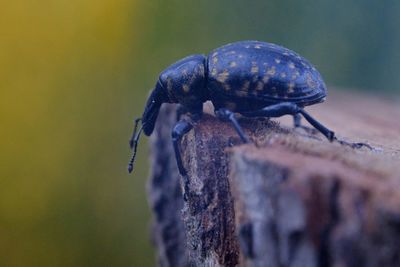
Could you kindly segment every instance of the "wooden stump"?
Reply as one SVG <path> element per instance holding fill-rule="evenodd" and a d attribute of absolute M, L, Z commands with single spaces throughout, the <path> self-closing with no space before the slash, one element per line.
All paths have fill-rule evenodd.
<path fill-rule="evenodd" d="M 152 173 L 148 187 L 150 204 L 154 212 L 153 231 L 160 266 L 359 266 L 400 266 L 400 120 L 400 109 L 394 104 L 372 98 L 337 93 L 330 97 L 328 103 L 308 108 L 309 112 L 347 141 L 368 142 L 374 149 L 354 149 L 334 143 L 330 143 L 320 134 L 293 128 L 286 117 L 278 122 L 265 119 L 240 119 L 241 124 L 255 144 L 242 145 L 231 125 L 207 114 L 181 142 L 181 149 L 185 166 L 189 172 L 190 182 L 187 193 L 188 201 L 182 201 L 182 183 L 176 169 L 176 164 L 171 145 L 170 132 L 176 118 L 173 106 L 163 106 L 152 141 Z"/>

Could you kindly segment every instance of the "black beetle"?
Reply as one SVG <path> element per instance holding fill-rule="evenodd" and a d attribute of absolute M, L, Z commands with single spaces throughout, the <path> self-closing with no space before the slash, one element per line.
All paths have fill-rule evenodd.
<path fill-rule="evenodd" d="M 203 112 L 203 103 L 209 99 L 213 104 L 217 118 L 228 120 L 232 123 L 243 142 L 247 143 L 249 140 L 242 130 L 238 122 L 235 118 L 234 113 L 239 113 L 246 117 L 279 117 L 285 115 L 294 115 L 295 126 L 300 126 L 300 114 L 314 127 L 331 141 L 337 140 L 333 131 L 329 130 L 304 111 L 305 106 L 316 104 L 324 101 L 327 94 L 326 86 L 320 74 L 311 63 L 293 51 L 275 44 L 257 41 L 242 41 L 225 45 L 212 51 L 208 56 L 202 55 L 193 55 L 180 60 L 169 67 L 160 74 L 158 81 L 147 102 L 142 118 L 136 120 L 134 132 L 129 144 L 134 151 L 127 170 L 132 172 L 138 142 L 142 129 L 147 136 L 152 134 L 160 108 L 163 103 L 180 103 L 180 110 L 189 114 L 191 119 L 179 119 L 172 132 L 172 141 L 180 174 L 186 177 L 186 171 L 183 166 L 178 144 L 181 138 L 192 129 L 194 122 L 200 119 Z M 136 135 L 138 122 L 142 120 L 142 126 Z M 358 143 L 351 146 L 359 147 L 366 144 Z"/>

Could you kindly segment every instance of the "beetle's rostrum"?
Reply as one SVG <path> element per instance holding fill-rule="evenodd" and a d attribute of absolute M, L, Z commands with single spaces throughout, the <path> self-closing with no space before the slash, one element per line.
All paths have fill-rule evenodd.
<path fill-rule="evenodd" d="M 190 119 L 178 117 L 178 121 L 172 132 L 172 141 L 180 174 L 186 177 L 187 173 L 183 165 L 178 145 L 181 138 L 193 128 L 193 123 L 200 118 L 203 112 L 203 103 L 210 100 L 214 106 L 216 116 L 221 119 L 230 121 L 233 125 L 243 142 L 248 143 L 249 139 L 244 133 L 233 114 L 238 113 L 247 117 L 279 117 L 285 115 L 293 115 L 295 119 L 295 125 L 300 127 L 300 114 L 314 127 L 331 141 L 336 140 L 334 132 L 323 126 L 304 110 L 306 106 L 316 104 L 324 101 L 327 94 L 326 86 L 320 74 L 311 63 L 293 51 L 275 44 L 257 41 L 242 41 L 225 45 L 212 51 L 207 55 L 192 55 L 178 61 L 170 66 L 162 72 L 146 104 L 144 112 L 141 118 L 135 122 L 135 129 L 130 142 L 130 146 L 134 151 L 128 169 L 130 173 L 133 169 L 133 165 L 136 153 L 137 144 L 142 130 L 148 137 L 152 134 L 160 108 L 163 103 L 174 103 L 179 104 L 180 114 L 182 110 L 189 115 Z M 142 126 L 136 135 L 137 126 L 141 120 Z"/>

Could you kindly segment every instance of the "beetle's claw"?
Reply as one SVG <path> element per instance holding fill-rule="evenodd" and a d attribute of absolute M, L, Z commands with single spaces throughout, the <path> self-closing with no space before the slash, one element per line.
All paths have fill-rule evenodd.
<path fill-rule="evenodd" d="M 366 143 L 358 142 L 360 143 L 355 143 L 351 144 L 353 145 L 353 148 L 357 148 L 358 149 L 364 147 L 366 147 L 370 149 L 370 150 L 374 150 L 374 148 L 368 144 Z"/>
<path fill-rule="evenodd" d="M 364 147 L 365 147 L 371 150 L 376 150 L 372 146 L 366 143 L 360 142 L 355 143 L 349 142 L 339 139 L 336 137 L 333 139 L 339 143 L 339 144 L 349 146 L 354 149 L 360 149 Z"/>

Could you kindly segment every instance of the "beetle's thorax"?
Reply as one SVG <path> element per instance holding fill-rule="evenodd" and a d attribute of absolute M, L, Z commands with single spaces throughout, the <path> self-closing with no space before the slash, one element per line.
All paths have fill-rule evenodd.
<path fill-rule="evenodd" d="M 204 102 L 208 100 L 208 92 L 206 88 L 206 57 L 203 55 L 193 55 L 180 60 L 169 67 L 160 74 L 159 82 L 162 86 L 168 96 L 168 102 L 173 103 L 179 103 L 190 109 L 199 108 Z"/>

